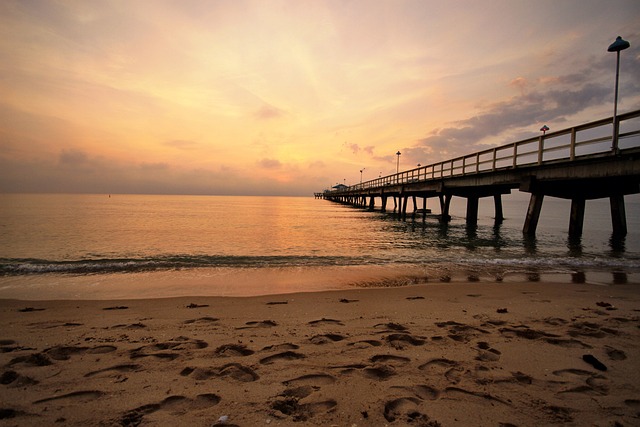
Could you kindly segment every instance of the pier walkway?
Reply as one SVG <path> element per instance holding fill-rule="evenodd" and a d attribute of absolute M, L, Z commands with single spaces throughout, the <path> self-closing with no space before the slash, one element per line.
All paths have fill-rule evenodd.
<path fill-rule="evenodd" d="M 440 203 L 440 221 L 450 221 L 449 208 L 453 196 L 467 198 L 466 220 L 468 225 L 476 225 L 478 216 L 478 200 L 483 197 L 493 197 L 495 202 L 495 222 L 503 221 L 501 196 L 515 189 L 532 194 L 523 228 L 525 234 L 534 235 L 545 196 L 557 197 L 571 200 L 569 236 L 580 236 L 582 232 L 586 199 L 610 198 L 613 232 L 620 237 L 627 233 L 624 195 L 640 193 L 640 109 L 617 116 L 615 124 L 613 117 L 557 131 L 448 160 L 404 171 L 351 186 L 315 193 L 315 197 L 374 210 L 379 197 L 381 212 L 386 212 L 388 198 L 392 198 L 395 212 L 406 220 L 408 200 L 413 200 L 412 218 L 421 213 L 424 219 L 427 213 L 426 204 L 428 198 L 438 198 Z M 423 199 L 422 209 L 418 208 L 417 198 Z"/>

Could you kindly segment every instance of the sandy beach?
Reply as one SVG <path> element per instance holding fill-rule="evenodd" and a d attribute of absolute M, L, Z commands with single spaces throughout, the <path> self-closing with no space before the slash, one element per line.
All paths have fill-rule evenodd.
<path fill-rule="evenodd" d="M 320 425 L 351 426 L 410 425 L 419 426 L 525 426 L 559 424 L 582 426 L 640 426 L 640 293 L 637 285 L 599 286 L 584 284 L 523 283 L 509 284 L 440 283 L 393 288 L 351 290 L 255 297 L 205 297 L 102 301 L 36 301 L 0 300 L 0 426 L 58 425 L 87 426 L 187 425 L 192 426 Z"/>

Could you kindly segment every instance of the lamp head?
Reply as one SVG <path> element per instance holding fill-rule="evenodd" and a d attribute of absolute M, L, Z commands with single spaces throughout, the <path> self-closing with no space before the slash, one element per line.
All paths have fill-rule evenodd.
<path fill-rule="evenodd" d="M 626 49 L 630 47 L 630 43 L 628 41 L 624 40 L 623 40 L 621 36 L 618 36 L 614 42 L 608 47 L 607 51 L 610 52 L 618 52 Z"/>

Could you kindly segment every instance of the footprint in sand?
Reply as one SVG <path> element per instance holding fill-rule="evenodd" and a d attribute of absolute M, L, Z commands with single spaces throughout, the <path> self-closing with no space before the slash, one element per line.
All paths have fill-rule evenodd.
<path fill-rule="evenodd" d="M 608 395 L 609 389 L 609 381 L 605 376 L 581 369 L 564 369 L 552 372 L 555 375 L 566 379 L 570 382 L 562 389 L 557 393 L 579 393 L 591 395 Z"/>
<path fill-rule="evenodd" d="M 85 354 L 103 354 L 112 352 L 118 349 L 117 347 L 110 345 L 101 345 L 103 346 L 91 347 L 61 346 L 58 346 L 44 350 L 44 353 L 48 355 L 51 359 L 58 360 L 69 360 L 73 356 Z"/>
<path fill-rule="evenodd" d="M 336 342 L 344 340 L 346 337 L 343 336 L 338 334 L 325 334 L 321 335 L 316 335 L 309 339 L 310 342 L 317 345 L 327 344 L 332 342 Z"/>
<path fill-rule="evenodd" d="M 353 346 L 360 348 L 377 347 L 381 346 L 382 344 L 383 343 L 377 340 L 361 340 L 352 343 L 348 343 L 348 345 Z"/>
<path fill-rule="evenodd" d="M 411 360 L 410 358 L 401 356 L 384 354 L 382 355 L 375 355 L 370 358 L 371 363 L 386 363 L 397 366 L 404 365 L 410 362 Z"/>
<path fill-rule="evenodd" d="M 436 426 L 440 424 L 430 420 L 429 416 L 419 411 L 421 400 L 414 397 L 402 397 L 385 402 L 383 414 L 385 419 L 389 422 L 398 422 L 403 425 L 413 425 Z"/>
<path fill-rule="evenodd" d="M 319 414 L 326 413 L 335 409 L 337 405 L 336 401 L 332 399 L 315 402 L 304 403 L 300 403 L 298 398 L 294 397 L 285 397 L 279 396 L 271 405 L 272 409 L 280 413 L 291 417 L 294 422 L 304 422 Z"/>
<path fill-rule="evenodd" d="M 141 365 L 131 364 L 122 364 L 90 372 L 84 375 L 86 377 L 90 377 L 106 373 L 120 373 L 133 372 L 138 371 L 142 369 Z"/>
<path fill-rule="evenodd" d="M 309 374 L 289 380 L 283 381 L 283 384 L 288 387 L 279 395 L 285 397 L 292 397 L 300 399 L 306 398 L 316 391 L 320 390 L 321 386 L 333 384 L 337 380 L 333 376 L 325 374 Z"/>
<path fill-rule="evenodd" d="M 409 346 L 420 346 L 425 344 L 425 340 L 421 338 L 417 338 L 411 335 L 407 334 L 390 334 L 385 338 L 388 343 L 394 348 L 401 350 Z"/>
<path fill-rule="evenodd" d="M 236 328 L 238 330 L 256 328 L 268 328 L 277 326 L 276 322 L 272 320 L 266 320 L 262 321 L 254 321 L 246 322 L 244 327 L 240 327 Z"/>
<path fill-rule="evenodd" d="M 626 360 L 627 357 L 624 351 L 620 350 L 614 348 L 609 346 L 605 346 L 605 351 L 610 360 L 615 360 L 617 361 L 622 360 Z"/>
<path fill-rule="evenodd" d="M 392 322 L 388 322 L 390 323 L 378 324 L 374 325 L 374 328 L 378 329 L 382 329 L 384 332 L 395 331 L 406 331 L 409 329 L 408 328 L 400 324 Z"/>
<path fill-rule="evenodd" d="M 288 380 L 283 381 L 284 386 L 292 386 L 309 385 L 314 386 L 327 385 L 335 383 L 336 378 L 331 375 L 322 373 L 318 374 L 311 374 L 305 375 Z"/>
<path fill-rule="evenodd" d="M 204 324 L 213 323 L 219 321 L 219 320 L 220 319 L 212 317 L 206 316 L 201 318 L 185 320 L 184 323 L 185 324 L 203 323 Z"/>
<path fill-rule="evenodd" d="M 439 398 L 440 392 L 434 388 L 427 385 L 417 385 L 415 386 L 392 386 L 391 389 L 395 389 L 402 390 L 406 392 L 409 392 L 421 400 L 436 400 Z"/>
<path fill-rule="evenodd" d="M 0 376 L 0 384 L 14 388 L 24 387 L 38 384 L 40 382 L 27 376 L 20 375 L 15 371 L 10 370 L 3 372 Z"/>
<path fill-rule="evenodd" d="M 344 326 L 344 325 L 341 321 L 333 319 L 322 318 L 322 319 L 311 321 L 307 323 L 312 326 L 335 325 Z"/>
<path fill-rule="evenodd" d="M 124 426 L 139 426 L 143 421 L 144 416 L 148 415 L 161 410 L 170 410 L 178 413 L 209 408 L 216 405 L 220 402 L 221 398 L 214 394 L 201 394 L 192 399 L 182 396 L 172 396 L 168 397 L 161 402 L 156 404 L 148 404 L 125 412 L 118 420 L 119 425 Z"/>
<path fill-rule="evenodd" d="M 295 344 L 289 343 L 283 343 L 285 344 L 280 344 L 268 346 L 263 348 L 261 351 L 276 351 L 291 350 L 295 350 L 299 349 L 299 346 Z"/>
<path fill-rule="evenodd" d="M 603 338 L 607 336 L 614 335 L 614 336 L 619 334 L 618 330 L 602 326 L 596 323 L 590 322 L 574 322 L 570 327 L 568 334 L 573 337 L 578 337 L 582 336 L 596 338 Z"/>
<path fill-rule="evenodd" d="M 13 359 L 6 365 L 8 366 L 21 365 L 39 367 L 52 365 L 51 360 L 45 354 L 41 353 L 36 353 L 26 356 L 20 356 Z"/>
<path fill-rule="evenodd" d="M 305 355 L 292 351 L 287 351 L 269 356 L 263 358 L 258 361 L 262 364 L 271 364 L 278 361 L 284 361 L 282 360 L 288 361 L 302 359 L 306 357 Z"/>
<path fill-rule="evenodd" d="M 486 342 L 478 342 L 477 345 L 478 349 L 476 349 L 478 355 L 475 359 L 479 361 L 490 362 L 494 362 L 500 359 L 501 352 L 493 348 Z"/>
<path fill-rule="evenodd" d="M 371 367 L 367 367 L 363 369 L 363 374 L 368 378 L 377 380 L 382 381 L 386 380 L 398 374 L 393 366 L 387 364 L 379 363 Z"/>
<path fill-rule="evenodd" d="M 259 379 L 259 375 L 252 369 L 246 366 L 244 366 L 238 363 L 231 363 L 212 369 L 196 368 L 186 367 L 179 374 L 184 377 L 188 376 L 198 381 L 202 381 L 217 377 L 229 377 L 240 382 L 252 382 Z"/>
<path fill-rule="evenodd" d="M 439 376 L 443 377 L 448 383 L 457 384 L 461 379 L 464 369 L 462 365 L 458 362 L 444 358 L 435 358 L 423 364 L 418 367 L 419 370 L 427 371 L 429 375 L 437 378 Z"/>
<path fill-rule="evenodd" d="M 227 344 L 219 347 L 214 351 L 214 355 L 222 357 L 239 356 L 248 356 L 254 354 L 254 351 L 247 348 L 246 346 L 237 344 Z"/>
<path fill-rule="evenodd" d="M 170 341 L 159 343 L 150 344 L 130 351 L 130 358 L 134 359 L 146 357 L 154 357 L 160 359 L 172 361 L 181 355 L 177 352 L 203 349 L 208 347 L 207 343 L 201 340 L 196 340 L 185 337 L 178 337 Z"/>
<path fill-rule="evenodd" d="M 69 400 L 74 402 L 74 404 L 79 402 L 84 402 L 94 400 L 102 397 L 105 393 L 101 391 L 95 390 L 90 390 L 86 391 L 78 391 L 65 394 L 42 399 L 33 402 L 33 404 L 37 404 L 49 402 L 54 401 L 65 400 Z"/>

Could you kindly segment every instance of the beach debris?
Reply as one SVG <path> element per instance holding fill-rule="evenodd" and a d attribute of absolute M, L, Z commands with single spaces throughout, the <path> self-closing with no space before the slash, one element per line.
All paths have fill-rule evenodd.
<path fill-rule="evenodd" d="M 498 313 L 508 313 L 508 309 L 506 308 L 500 308 L 495 311 Z"/>
<path fill-rule="evenodd" d="M 607 367 L 594 356 L 589 354 L 586 354 L 582 356 L 582 357 L 584 361 L 590 364 L 596 369 L 602 371 L 606 371 Z"/>
<path fill-rule="evenodd" d="M 271 302 L 267 302 L 266 305 L 284 305 L 288 304 L 288 301 L 269 301 Z"/>
<path fill-rule="evenodd" d="M 200 308 L 209 307 L 209 305 L 205 304 L 201 305 L 193 303 L 190 303 L 190 304 L 185 307 L 188 308 Z"/>
<path fill-rule="evenodd" d="M 358 302 L 358 300 L 352 300 L 344 298 L 340 299 L 339 302 L 343 303 L 347 303 Z"/>
<path fill-rule="evenodd" d="M 225 415 L 221 416 L 220 416 L 215 425 L 223 425 L 227 423 L 229 419 L 229 416 Z"/>
<path fill-rule="evenodd" d="M 602 302 L 597 302 L 596 305 L 600 307 L 605 308 L 605 310 L 610 311 L 617 310 L 616 306 L 615 308 L 611 303 L 600 301 Z"/>
<path fill-rule="evenodd" d="M 43 311 L 46 309 L 42 308 L 26 307 L 22 309 L 18 309 L 18 312 L 30 312 Z"/>
<path fill-rule="evenodd" d="M 106 307 L 102 309 L 104 310 L 124 310 L 129 308 L 126 306 L 113 306 L 111 307 Z"/>

